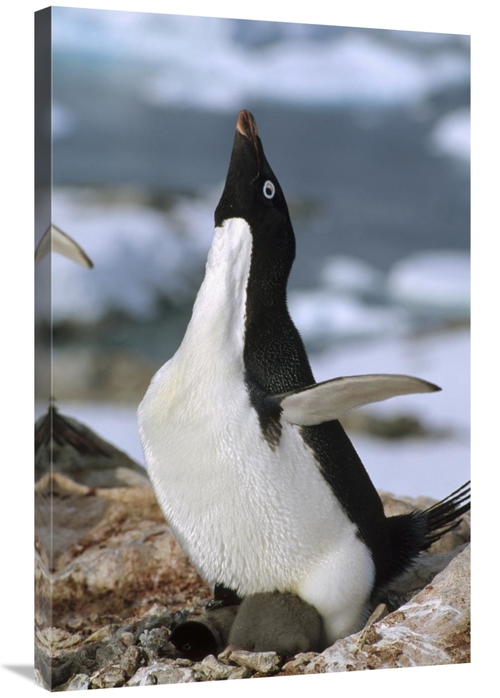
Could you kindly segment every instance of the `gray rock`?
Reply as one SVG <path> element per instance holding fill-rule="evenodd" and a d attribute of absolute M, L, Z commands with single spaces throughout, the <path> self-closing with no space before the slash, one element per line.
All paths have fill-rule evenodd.
<path fill-rule="evenodd" d="M 170 633 L 168 629 L 164 627 L 154 628 L 145 631 L 139 636 L 139 644 L 143 649 L 148 658 L 148 663 L 154 662 L 167 654 L 169 647 L 169 639 Z"/>
<path fill-rule="evenodd" d="M 37 482 L 44 474 L 57 472 L 66 475 L 76 482 L 93 487 L 115 487 L 132 485 L 141 486 L 148 486 L 149 481 L 145 470 L 128 456 L 81 423 L 73 418 L 60 414 L 55 405 L 51 403 L 46 414 L 37 421 L 35 427 L 35 478 Z"/>
<path fill-rule="evenodd" d="M 228 649 L 218 657 L 224 662 L 231 662 L 247 668 L 255 672 L 266 675 L 273 674 L 278 671 L 282 662 L 282 658 L 275 652 L 253 652 L 242 650 L 232 650 Z"/>
<path fill-rule="evenodd" d="M 89 685 L 91 689 L 112 688 L 124 686 L 126 681 L 126 676 L 124 670 L 117 666 L 107 666 L 95 673 L 90 679 Z"/>
<path fill-rule="evenodd" d="M 42 674 L 41 670 L 35 667 L 34 672 L 34 682 L 36 686 L 50 690 L 49 686 L 45 681 Z"/>
<path fill-rule="evenodd" d="M 252 677 L 252 671 L 250 668 L 242 666 L 233 670 L 231 674 L 227 678 L 227 680 L 232 680 L 243 679 Z"/>
<path fill-rule="evenodd" d="M 90 688 L 90 677 L 86 674 L 76 674 L 67 682 L 58 688 L 58 691 L 87 690 Z"/>
<path fill-rule="evenodd" d="M 176 662 L 171 660 L 165 660 L 160 662 L 156 662 L 146 667 L 141 667 L 129 680 L 126 685 L 129 686 L 141 686 L 165 684 L 169 684 L 186 683 L 195 681 L 194 672 L 192 668 L 182 666 L 178 666 Z"/>
<path fill-rule="evenodd" d="M 212 655 L 208 655 L 202 662 L 195 664 L 193 669 L 195 677 L 197 681 L 214 680 L 225 680 L 233 678 L 248 678 L 252 673 L 249 667 L 239 666 L 238 668 L 219 661 Z"/>
<path fill-rule="evenodd" d="M 97 650 L 95 655 L 96 663 L 100 666 L 115 664 L 119 664 L 124 654 L 124 647 L 120 642 L 116 642 L 113 638 L 108 638 L 108 642 L 105 643 Z"/>
<path fill-rule="evenodd" d="M 127 648 L 134 644 L 134 633 L 125 630 L 119 634 L 119 641 Z"/>
<path fill-rule="evenodd" d="M 146 663 L 146 658 L 145 654 L 141 649 L 134 645 L 130 645 L 126 650 L 121 659 L 120 666 L 123 670 L 127 678 L 130 679 L 135 674 L 142 664 Z"/>

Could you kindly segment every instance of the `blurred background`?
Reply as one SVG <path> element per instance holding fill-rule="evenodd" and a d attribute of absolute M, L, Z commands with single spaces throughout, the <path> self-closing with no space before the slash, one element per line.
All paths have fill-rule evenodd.
<path fill-rule="evenodd" d="M 245 107 L 254 113 L 268 159 L 287 197 L 297 240 L 297 256 L 289 286 L 289 308 L 308 348 L 316 379 L 370 372 L 410 373 L 441 385 L 440 394 L 409 396 L 366 408 L 345 420 L 346 427 L 376 486 L 399 494 L 445 496 L 469 477 L 470 137 L 470 44 L 466 36 L 92 10 L 54 7 L 53 12 L 53 186 L 52 221 L 82 246 L 96 265 L 90 271 L 56 255 L 52 260 L 53 317 L 39 317 L 41 335 L 49 338 L 53 322 L 54 358 L 53 394 L 61 410 L 80 419 L 137 460 L 143 462 L 134 414 L 154 372 L 173 355 L 182 338 L 201 279 L 213 231 L 213 213 L 224 184 L 238 111 Z"/>

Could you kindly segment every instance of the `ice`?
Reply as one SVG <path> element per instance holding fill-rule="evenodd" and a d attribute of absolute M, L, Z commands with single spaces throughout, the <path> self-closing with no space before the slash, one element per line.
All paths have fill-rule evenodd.
<path fill-rule="evenodd" d="M 320 274 L 320 280 L 325 287 L 334 291 L 371 296 L 378 296 L 382 291 L 384 280 L 383 273 L 371 265 L 361 260 L 351 257 L 339 255 L 326 260 Z"/>
<path fill-rule="evenodd" d="M 289 309 L 293 319 L 304 338 L 313 340 L 330 336 L 336 340 L 344 340 L 348 338 L 364 337 L 383 334 L 389 326 L 394 333 L 400 333 L 410 328 L 410 318 L 403 310 L 380 306 L 369 306 L 360 299 L 351 294 L 334 294 L 324 290 L 312 291 L 293 292 L 289 294 Z"/>
<path fill-rule="evenodd" d="M 389 274 L 387 282 L 389 295 L 398 303 L 412 307 L 418 310 L 423 310 L 453 317 L 468 317 L 470 310 L 470 255 L 466 252 L 450 250 L 439 250 L 417 253 L 403 260 L 395 265 Z"/>
<path fill-rule="evenodd" d="M 442 117 L 436 125 L 431 135 L 430 144 L 433 149 L 437 154 L 451 156 L 466 163 L 470 162 L 470 141 L 471 135 L 470 108 L 463 108 L 451 112 Z"/>
<path fill-rule="evenodd" d="M 84 322 L 97 321 L 111 311 L 122 311 L 134 319 L 154 318 L 158 302 L 163 297 L 168 297 L 174 304 L 193 297 L 213 234 L 213 212 L 218 194 L 211 192 L 188 205 L 181 198 L 168 214 L 152 208 L 131 198 L 130 202 L 103 202 L 93 193 L 55 188 L 53 199 L 53 222 L 81 245 L 95 265 L 92 270 L 82 269 L 57 255 L 53 255 L 53 319 L 55 323 L 68 319 Z"/>
<path fill-rule="evenodd" d="M 418 102 L 439 88 L 468 83 L 470 70 L 466 46 L 447 35 L 412 33 L 403 41 L 404 32 L 398 32 L 394 41 L 391 32 L 333 27 L 303 26 L 284 23 L 246 22 L 223 19 L 60 8 L 54 8 L 53 45 L 57 60 L 70 51 L 83 59 L 89 54 L 106 62 L 107 70 L 123 70 L 134 65 L 144 65 L 147 69 L 144 79 L 137 82 L 143 98 L 154 103 L 194 106 L 225 111 L 239 109 L 243 101 L 261 99 L 307 105 L 365 104 L 392 105 Z"/>
<path fill-rule="evenodd" d="M 469 253 L 452 250 L 436 250 L 416 253 L 396 263 L 386 276 L 362 261 L 344 257 L 328 259 L 319 275 L 320 286 L 316 289 L 291 292 L 289 296 L 290 312 L 305 340 L 329 337 L 334 341 L 358 337 L 400 335 L 418 327 L 431 319 L 443 322 L 468 319 L 470 312 L 470 257 Z"/>
<path fill-rule="evenodd" d="M 53 259 L 53 319 L 55 323 L 65 320 L 94 322 L 114 311 L 124 312 L 132 319 L 154 319 L 160 300 L 167 298 L 174 304 L 191 302 L 201 281 L 204 265 L 213 234 L 213 212 L 220 192 L 218 187 L 197 197 L 179 197 L 168 212 L 154 209 L 131 196 L 130 201 L 105 201 L 95 192 L 60 188 L 54 190 L 53 207 L 54 223 L 77 241 L 95 263 L 92 270 L 83 269 L 56 255 Z M 435 317 L 442 321 L 468 319 L 470 299 L 470 261 L 468 253 L 449 250 L 420 252 L 398 262 L 386 275 L 361 260 L 343 256 L 328 258 L 318 276 L 319 285 L 315 288 L 289 291 L 289 305 L 292 316 L 305 339 L 329 339 L 333 341 L 364 337 L 400 335 L 418 327 L 424 317 Z"/>

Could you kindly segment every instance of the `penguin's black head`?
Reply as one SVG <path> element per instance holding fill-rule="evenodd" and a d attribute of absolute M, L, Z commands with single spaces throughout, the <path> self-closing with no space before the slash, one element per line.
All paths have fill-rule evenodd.
<path fill-rule="evenodd" d="M 250 226 L 254 242 L 254 253 L 259 249 L 262 255 L 286 271 L 287 277 L 295 255 L 295 239 L 286 201 L 282 189 L 265 156 L 255 120 L 249 111 L 243 109 L 238 116 L 235 136 L 229 168 L 223 193 L 215 212 L 215 225 L 219 228 L 227 219 L 238 218 L 244 219 Z"/>

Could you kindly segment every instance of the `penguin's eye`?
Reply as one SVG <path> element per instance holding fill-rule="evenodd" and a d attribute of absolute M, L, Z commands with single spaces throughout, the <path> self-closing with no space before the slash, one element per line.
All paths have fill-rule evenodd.
<path fill-rule="evenodd" d="M 267 180 L 264 185 L 263 190 L 263 192 L 266 198 L 271 199 L 274 197 L 275 191 L 275 187 L 273 183 L 269 180 Z"/>

